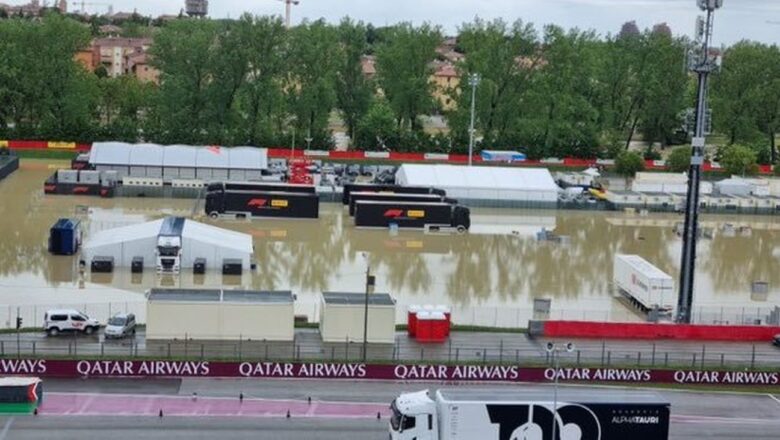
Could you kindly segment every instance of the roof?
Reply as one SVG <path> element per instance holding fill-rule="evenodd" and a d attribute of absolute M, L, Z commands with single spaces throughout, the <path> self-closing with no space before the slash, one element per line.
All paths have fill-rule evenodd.
<path fill-rule="evenodd" d="M 492 190 L 536 190 L 557 192 L 559 189 L 549 171 L 544 168 L 529 168 L 473 166 L 414 164 L 404 164 L 399 168 L 397 176 L 402 176 L 404 186 L 414 186 L 435 187 L 444 189 L 453 188 L 487 189 Z"/>
<path fill-rule="evenodd" d="M 483 391 L 460 389 L 441 389 L 437 392 L 445 401 L 454 402 L 540 402 L 548 402 L 553 400 L 553 390 L 551 386 L 548 390 L 527 390 L 523 389 L 511 390 L 501 390 L 493 388 Z M 605 390 L 595 393 L 591 390 L 562 387 L 558 389 L 558 402 L 587 403 L 629 403 L 669 405 L 668 401 L 663 399 L 655 392 L 637 392 L 617 389 Z"/>
<path fill-rule="evenodd" d="M 624 261 L 632 266 L 636 269 L 642 272 L 642 274 L 648 277 L 656 279 L 672 279 L 672 277 L 650 263 L 640 256 L 636 255 L 619 255 L 621 254 L 615 256 L 620 258 Z"/>
<path fill-rule="evenodd" d="M 249 254 L 254 253 L 251 235 L 220 228 L 186 219 L 170 220 L 166 218 L 149 222 L 100 231 L 88 238 L 84 245 L 85 250 L 105 246 L 113 246 L 121 243 L 146 239 L 156 239 L 160 235 L 172 231 L 178 234 L 180 230 L 181 238 L 188 238 L 199 242 L 232 249 Z M 176 226 L 176 228 L 163 228 L 163 225 Z M 179 222 L 183 221 L 183 227 Z"/>
<path fill-rule="evenodd" d="M 324 302 L 327 304 L 336 305 L 361 305 L 365 304 L 366 293 L 327 292 L 323 292 L 322 294 Z M 374 293 L 368 295 L 369 305 L 390 306 L 395 306 L 395 300 L 387 293 Z"/>
<path fill-rule="evenodd" d="M 42 380 L 36 377 L 4 377 L 0 379 L 0 387 L 19 386 L 28 386 L 33 384 L 37 384 L 42 382 Z"/>
<path fill-rule="evenodd" d="M 291 291 L 262 291 L 240 290 L 202 289 L 159 289 L 155 288 L 150 290 L 148 294 L 149 301 L 164 302 L 179 302 L 190 303 L 195 302 L 218 303 L 265 304 L 292 304 L 295 299 Z"/>
<path fill-rule="evenodd" d="M 178 145 L 164 146 L 156 144 L 131 144 L 119 142 L 97 142 L 92 145 L 89 157 L 89 162 L 94 165 L 146 166 L 169 167 L 184 167 L 258 170 L 267 168 L 267 149 L 245 146 L 239 147 L 197 146 Z"/>

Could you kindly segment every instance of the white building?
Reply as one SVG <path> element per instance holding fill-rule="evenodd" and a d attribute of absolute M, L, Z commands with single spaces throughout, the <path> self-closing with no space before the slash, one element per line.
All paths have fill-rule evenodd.
<path fill-rule="evenodd" d="M 98 171 L 116 170 L 119 178 L 129 177 L 162 179 L 169 181 L 177 179 L 211 181 L 223 181 L 227 180 L 240 181 L 261 180 L 262 171 L 268 168 L 267 150 L 262 148 L 248 147 L 200 147 L 181 145 L 162 146 L 155 144 L 132 144 L 117 142 L 97 142 L 92 145 L 89 156 L 89 163 Z"/>
<path fill-rule="evenodd" d="M 508 202 L 557 203 L 559 189 L 548 169 L 542 168 L 471 166 L 412 164 L 402 164 L 396 175 L 396 183 L 405 186 L 418 186 L 439 188 L 446 191 L 448 197 L 455 198 L 462 202 Z"/>
<path fill-rule="evenodd" d="M 223 229 L 182 218 L 170 217 L 149 222 L 100 231 L 87 239 L 82 249 L 82 259 L 88 266 L 95 257 L 113 257 L 115 267 L 130 267 L 134 258 L 143 258 L 143 267 L 158 268 L 162 248 L 173 249 L 178 255 L 178 265 L 179 269 L 192 268 L 196 259 L 201 258 L 206 259 L 206 269 L 220 269 L 225 259 L 241 260 L 242 270 L 249 270 L 253 253 L 252 237 L 250 235 Z"/>
<path fill-rule="evenodd" d="M 319 326 L 322 339 L 325 342 L 343 343 L 347 341 L 354 342 L 363 342 L 364 330 L 365 304 L 366 298 L 365 293 L 347 293 L 323 292 L 319 320 Z M 395 339 L 395 326 L 396 302 L 388 293 L 374 293 L 368 295 L 368 314 L 367 343 L 393 343 Z"/>
<path fill-rule="evenodd" d="M 638 172 L 633 180 L 631 190 L 635 192 L 686 194 L 688 185 L 687 186 L 688 179 L 685 173 L 676 174 L 672 173 L 648 172 Z M 712 183 L 703 181 L 700 184 L 700 194 L 712 194 Z"/>

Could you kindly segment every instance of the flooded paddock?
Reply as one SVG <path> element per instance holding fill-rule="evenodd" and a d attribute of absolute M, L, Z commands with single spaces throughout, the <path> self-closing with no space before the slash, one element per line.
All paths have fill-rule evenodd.
<path fill-rule="evenodd" d="M 19 170 L 0 183 L 0 327 L 13 325 L 17 310 L 25 319 L 25 326 L 40 325 L 45 309 L 57 306 L 79 308 L 104 320 L 110 313 L 127 310 L 144 317 L 144 291 L 151 287 L 212 287 L 292 290 L 297 296 L 296 313 L 316 322 L 321 291 L 364 291 L 367 265 L 376 277 L 376 291 L 389 292 L 398 299 L 397 320 L 404 323 L 407 304 L 446 304 L 452 306 L 455 323 L 506 327 L 523 326 L 533 317 L 534 299 L 551 299 L 549 314 L 540 317 L 603 320 L 643 320 L 615 296 L 612 285 L 612 264 L 615 253 L 637 253 L 677 279 L 681 241 L 674 229 L 683 216 L 675 214 L 629 214 L 613 212 L 497 209 L 472 209 L 472 230 L 466 235 L 432 235 L 420 231 L 357 230 L 341 204 L 322 203 L 319 220 L 293 220 L 213 221 L 206 218 L 192 199 L 108 198 L 43 195 L 42 182 L 58 167 L 68 166 L 65 162 L 23 160 Z M 182 216 L 253 235 L 257 270 L 239 277 L 212 272 L 197 276 L 185 271 L 179 276 L 162 277 L 147 269 L 144 274 L 131 274 L 129 268 L 116 268 L 113 274 L 79 273 L 76 257 L 51 256 L 47 250 L 48 230 L 59 217 L 81 218 L 86 239 L 96 231 L 155 219 L 169 215 Z M 694 311 L 696 321 L 727 321 L 732 323 L 764 319 L 780 303 L 780 220 L 776 217 L 710 215 L 700 217 L 707 234 L 699 241 Z M 537 233 L 544 228 L 569 238 L 561 242 L 537 241 Z M 752 293 L 753 281 L 768 282 L 768 293 Z"/>

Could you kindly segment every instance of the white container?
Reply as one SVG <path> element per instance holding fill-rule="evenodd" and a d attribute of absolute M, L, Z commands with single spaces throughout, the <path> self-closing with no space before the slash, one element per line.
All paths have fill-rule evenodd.
<path fill-rule="evenodd" d="M 674 291 L 674 282 L 672 277 L 637 255 L 619 255 L 614 256 L 613 275 L 613 280 L 617 287 L 634 299 L 647 309 L 651 309 L 657 306 L 661 309 L 671 309 L 675 298 Z"/>

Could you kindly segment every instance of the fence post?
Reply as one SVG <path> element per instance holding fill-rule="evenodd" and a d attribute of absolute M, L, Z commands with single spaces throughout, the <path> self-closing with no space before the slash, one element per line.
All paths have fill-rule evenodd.
<path fill-rule="evenodd" d="M 238 358 L 240 363 L 241 362 L 243 357 L 242 354 L 242 344 L 243 338 L 241 334 L 239 337 L 238 354 Z"/>
<path fill-rule="evenodd" d="M 611 362 L 611 351 L 608 351 L 607 354 L 607 366 L 610 366 Z"/>
<path fill-rule="evenodd" d="M 605 342 L 606 341 L 602 340 L 601 357 L 601 364 L 602 368 L 604 366 L 605 356 Z"/>
<path fill-rule="evenodd" d="M 171 356 L 171 344 L 169 341 L 167 344 L 167 356 L 170 360 Z"/>
<path fill-rule="evenodd" d="M 32 344 L 32 352 L 34 358 L 36 355 L 36 341 L 33 341 Z"/>
<path fill-rule="evenodd" d="M 665 356 L 664 365 L 666 367 L 668 367 L 668 352 L 665 352 Z"/>
<path fill-rule="evenodd" d="M 188 355 L 188 335 L 189 334 L 185 333 L 184 344 L 184 357 L 186 358 Z"/>
<path fill-rule="evenodd" d="M 577 366 L 579 367 L 581 363 L 580 364 L 581 356 L 581 350 L 578 349 L 577 352 Z"/>
<path fill-rule="evenodd" d="M 654 341 L 652 348 L 652 353 L 651 366 L 655 366 L 656 348 L 656 344 Z"/>
<path fill-rule="evenodd" d="M 724 353 L 721 353 L 720 360 L 721 358 L 720 365 L 722 368 L 724 365 Z"/>
<path fill-rule="evenodd" d="M 200 357 L 202 361 L 204 358 L 204 345 L 202 342 L 200 345 Z"/>
<path fill-rule="evenodd" d="M 104 357 L 104 342 L 101 342 L 100 345 L 100 353 L 101 357 Z"/>
<path fill-rule="evenodd" d="M 692 364 L 691 366 L 695 368 L 696 364 L 697 357 L 697 353 L 692 353 Z"/>
<path fill-rule="evenodd" d="M 420 359 L 421 361 L 424 360 L 424 348 L 421 347 L 420 354 Z"/>
<path fill-rule="evenodd" d="M 483 350 L 483 360 L 482 358 L 483 364 L 487 362 L 486 356 L 487 350 L 486 348 L 484 349 Z"/>
<path fill-rule="evenodd" d="M 458 347 L 456 347 L 455 362 L 458 362 L 459 358 L 459 352 L 460 348 Z"/>
<path fill-rule="evenodd" d="M 705 360 L 706 347 L 703 343 L 702 345 L 701 360 L 701 366 L 702 370 L 704 368 Z"/>
<path fill-rule="evenodd" d="M 642 355 L 641 351 L 638 351 L 637 362 L 637 366 L 641 366 L 641 355 Z"/>
<path fill-rule="evenodd" d="M 264 347 L 265 357 L 264 355 L 265 360 L 268 360 L 268 346 L 266 342 L 264 345 Z"/>
<path fill-rule="evenodd" d="M 515 363 L 519 364 L 519 349 L 515 349 Z"/>
<path fill-rule="evenodd" d="M 752 346 L 751 363 L 751 369 L 754 369 L 755 365 L 755 361 L 756 351 L 755 345 Z"/>
<path fill-rule="evenodd" d="M 448 339 L 448 362 L 451 362 L 452 346 L 452 340 L 450 339 Z"/>
<path fill-rule="evenodd" d="M 335 346 L 332 346 L 331 349 L 331 360 L 335 360 Z"/>
<path fill-rule="evenodd" d="M 348 361 L 349 359 L 349 341 L 348 337 L 349 336 L 345 337 L 345 361 Z"/>
<path fill-rule="evenodd" d="M 503 339 L 500 340 L 499 357 L 499 364 L 502 364 L 503 362 Z"/>

